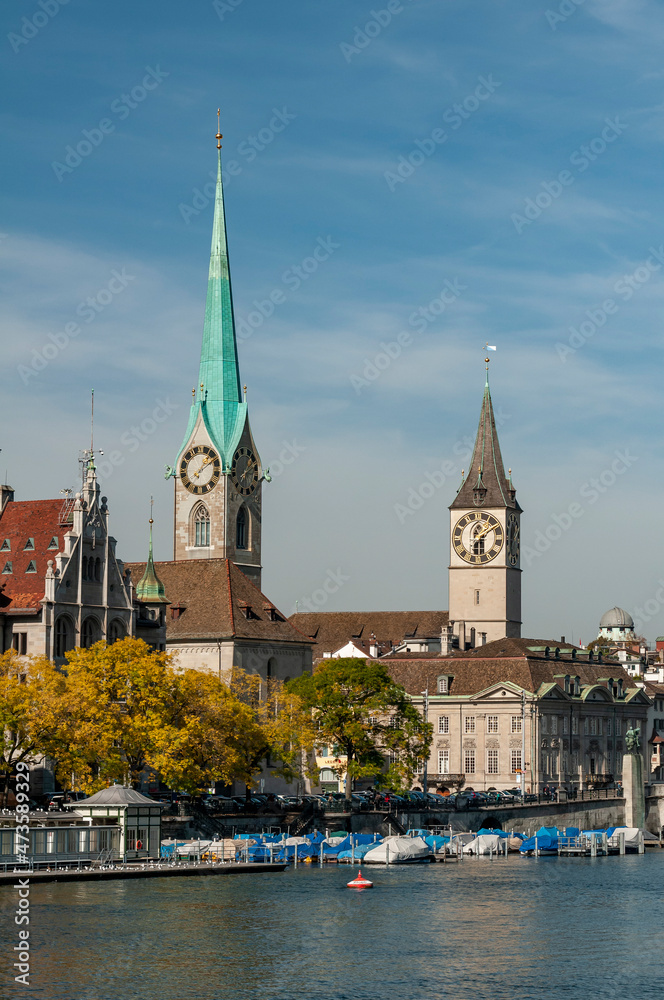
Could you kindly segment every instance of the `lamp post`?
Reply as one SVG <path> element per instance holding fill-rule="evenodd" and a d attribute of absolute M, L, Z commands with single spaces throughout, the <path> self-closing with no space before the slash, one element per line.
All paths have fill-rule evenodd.
<path fill-rule="evenodd" d="M 428 686 L 422 693 L 424 699 L 423 704 L 423 714 L 425 723 L 428 723 L 428 697 L 429 695 Z M 428 792 L 428 757 L 425 755 L 424 765 L 423 784 L 424 786 L 423 790 L 426 796 Z"/>

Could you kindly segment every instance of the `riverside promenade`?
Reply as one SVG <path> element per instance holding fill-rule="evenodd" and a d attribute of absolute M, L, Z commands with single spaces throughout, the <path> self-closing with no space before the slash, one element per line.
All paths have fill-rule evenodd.
<path fill-rule="evenodd" d="M 175 877 L 197 877 L 217 875 L 232 875 L 283 872 L 287 866 L 285 863 L 196 863 L 174 864 L 154 862 L 147 862 L 91 867 L 78 867 L 73 864 L 63 864 L 43 869 L 32 869 L 27 866 L 23 866 L 0 873 L 0 886 L 13 886 L 19 878 L 29 879 L 31 884 L 51 882 L 96 881 Z"/>

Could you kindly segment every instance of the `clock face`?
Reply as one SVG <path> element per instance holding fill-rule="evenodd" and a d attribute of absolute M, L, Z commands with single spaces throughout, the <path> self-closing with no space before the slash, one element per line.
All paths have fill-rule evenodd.
<path fill-rule="evenodd" d="M 504 532 L 502 526 L 495 516 L 483 511 L 471 511 L 459 519 L 453 530 L 453 543 L 454 549 L 463 560 L 471 564 L 478 565 L 486 564 L 494 559 L 502 549 L 504 541 Z"/>
<path fill-rule="evenodd" d="M 519 561 L 520 547 L 520 528 L 518 518 L 514 513 L 510 513 L 507 520 L 507 544 L 506 548 L 508 561 L 513 566 L 517 566 Z"/>
<path fill-rule="evenodd" d="M 238 493 L 244 496 L 252 495 L 259 483 L 259 472 L 258 459 L 249 448 L 238 448 L 233 458 L 231 470 L 231 479 Z"/>
<path fill-rule="evenodd" d="M 198 495 L 209 493 L 213 490 L 219 481 L 221 473 L 221 465 L 219 457 L 211 447 L 200 445 L 192 447 L 186 451 L 181 460 L 179 470 L 182 483 L 187 490 L 193 494 Z"/>

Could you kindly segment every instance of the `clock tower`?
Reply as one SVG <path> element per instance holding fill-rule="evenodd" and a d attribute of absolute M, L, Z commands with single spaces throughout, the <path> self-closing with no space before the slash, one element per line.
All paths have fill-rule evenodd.
<path fill-rule="evenodd" d="M 173 477 L 175 482 L 174 559 L 231 559 L 260 590 L 261 582 L 261 484 L 265 477 L 250 428 L 245 387 L 242 391 L 238 361 L 224 207 L 221 162 L 221 135 L 217 132 L 218 166 L 209 275 L 198 384 L 192 391 L 192 403 L 186 432 L 174 468 L 167 467 L 167 477 Z"/>
<path fill-rule="evenodd" d="M 489 385 L 487 357 L 486 362 L 486 381 L 478 431 L 470 467 L 451 506 L 451 542 L 449 576 L 449 619 L 460 649 L 474 648 L 503 637 L 521 637 L 520 507 L 517 501 L 510 470 L 506 477 L 500 451 Z"/>

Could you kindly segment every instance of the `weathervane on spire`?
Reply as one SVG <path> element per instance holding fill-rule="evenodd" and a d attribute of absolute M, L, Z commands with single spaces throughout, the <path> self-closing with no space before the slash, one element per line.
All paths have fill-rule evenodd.
<path fill-rule="evenodd" d="M 218 131 L 216 135 L 217 143 L 217 149 L 220 150 L 221 148 L 221 140 L 223 137 L 220 131 L 220 110 L 219 107 L 217 112 L 218 118 Z"/>

